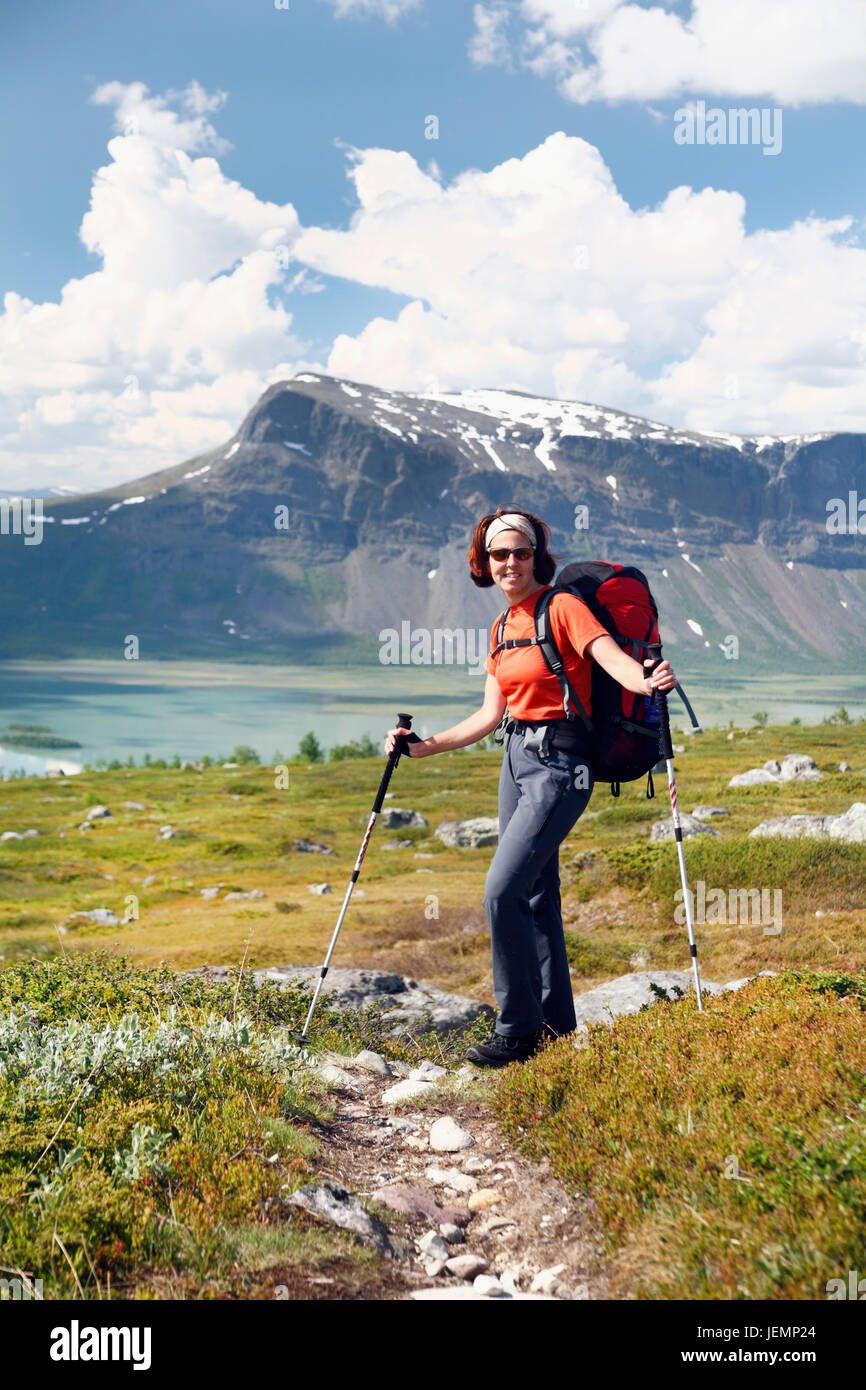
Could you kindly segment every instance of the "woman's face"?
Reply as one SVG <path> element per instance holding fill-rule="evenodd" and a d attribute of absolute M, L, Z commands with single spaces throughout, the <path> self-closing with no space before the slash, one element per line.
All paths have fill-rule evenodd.
<path fill-rule="evenodd" d="M 488 552 L 491 576 L 495 583 L 512 603 L 517 602 L 538 587 L 534 574 L 534 552 L 527 537 L 521 531 L 510 530 L 497 533 L 491 546 L 492 552 L 509 551 L 500 561 Z M 524 549 L 528 551 L 528 558 L 520 559 L 512 552 Z"/>

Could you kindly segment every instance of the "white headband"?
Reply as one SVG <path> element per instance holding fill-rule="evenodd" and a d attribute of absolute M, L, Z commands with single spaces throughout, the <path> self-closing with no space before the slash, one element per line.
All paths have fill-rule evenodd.
<path fill-rule="evenodd" d="M 505 514 L 490 523 L 485 534 L 485 550 L 489 550 L 491 541 L 499 534 L 504 531 L 517 530 L 523 533 L 530 540 L 532 547 L 536 548 L 536 538 L 534 528 L 527 518 L 519 514 Z"/>

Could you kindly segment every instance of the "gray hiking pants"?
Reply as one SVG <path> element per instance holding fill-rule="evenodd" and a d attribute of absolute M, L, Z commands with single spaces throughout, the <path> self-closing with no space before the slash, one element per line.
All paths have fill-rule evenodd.
<path fill-rule="evenodd" d="M 499 843 L 488 871 L 483 902 L 491 934 L 494 991 L 500 1012 L 495 1032 L 512 1038 L 538 1032 L 545 1023 L 558 1034 L 570 1032 L 576 1025 L 571 984 L 562 925 L 558 855 L 559 846 L 587 806 L 595 780 L 587 756 L 550 748 L 546 757 L 524 745 L 524 734 L 512 731 L 506 740 L 499 785 Z"/>

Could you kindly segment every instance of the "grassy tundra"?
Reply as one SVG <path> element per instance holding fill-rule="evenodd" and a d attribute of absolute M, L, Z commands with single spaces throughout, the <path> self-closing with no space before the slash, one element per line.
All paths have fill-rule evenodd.
<path fill-rule="evenodd" d="M 356 853 L 382 764 L 370 758 L 289 767 L 286 787 L 271 767 L 89 771 L 69 781 L 22 779 L 4 784 L 2 829 L 41 833 L 0 847 L 0 1265 L 43 1280 L 45 1296 L 270 1296 L 276 1271 L 327 1266 L 343 1295 L 387 1296 L 387 1276 L 373 1254 L 286 1211 L 280 1196 L 310 1179 L 327 1138 L 328 1095 L 284 1032 L 303 1016 L 303 995 L 250 986 L 250 967 L 321 960 Z M 866 1071 L 863 956 L 865 846 L 826 841 L 749 840 L 748 829 L 774 814 L 840 812 L 866 797 L 866 724 L 701 734 L 678 757 L 680 805 L 722 804 L 731 815 L 713 820 L 721 835 L 686 842 L 690 879 L 719 889 L 782 889 L 782 931 L 770 936 L 755 924 L 697 925 L 704 977 L 719 980 L 775 970 L 740 993 L 709 1000 L 702 1018 L 689 998 L 593 1030 L 584 1049 L 559 1042 L 529 1064 L 487 1080 L 487 1096 L 514 1141 L 550 1158 L 566 1185 L 592 1193 L 601 1212 L 619 1289 L 641 1298 L 823 1298 L 826 1281 L 866 1267 Z M 426 814 L 428 829 L 376 830 L 334 964 L 381 965 L 493 1002 L 481 896 L 491 850 L 448 850 L 433 834 L 440 821 L 494 814 L 500 753 L 477 749 L 399 766 L 391 802 Z M 564 910 L 576 992 L 635 968 L 687 968 L 686 933 L 673 919 L 678 878 L 673 844 L 648 845 L 649 826 L 667 810 L 666 795 L 647 802 L 636 783 L 616 802 L 602 786 L 561 852 Z M 373 1044 L 396 1059 L 413 1060 L 419 1049 L 385 1040 L 376 1017 L 341 1016 L 322 1009 L 316 1046 L 346 1051 Z M 731 774 L 791 752 L 811 752 L 823 774 L 822 781 L 728 789 Z M 230 990 L 177 976 L 187 966 L 245 961 Z M 107 928 L 73 915 L 100 906 L 130 920 Z M 80 832 L 89 807 L 100 803 L 114 813 Z M 293 848 L 301 838 L 332 847 L 328 855 Z M 225 893 L 255 889 L 265 898 L 226 901 Z M 308 887 L 330 881 L 332 894 L 314 897 Z"/>

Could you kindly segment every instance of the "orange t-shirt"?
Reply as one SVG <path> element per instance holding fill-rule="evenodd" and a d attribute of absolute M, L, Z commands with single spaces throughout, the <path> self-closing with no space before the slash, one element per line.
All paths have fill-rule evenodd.
<path fill-rule="evenodd" d="M 561 689 L 555 677 L 548 669 L 539 647 L 535 645 L 503 649 L 494 659 L 488 654 L 484 669 L 494 677 L 507 700 L 510 715 L 519 720 L 538 721 L 565 717 Z M 584 658 L 584 650 L 596 637 L 609 635 L 581 598 L 561 590 L 550 602 L 548 616 L 551 632 L 562 657 L 567 675 L 587 714 L 591 718 L 591 658 Z M 536 604 L 549 584 L 508 609 L 502 640 L 535 637 L 534 611 Z M 491 627 L 491 651 L 495 648 L 499 617 Z"/>

